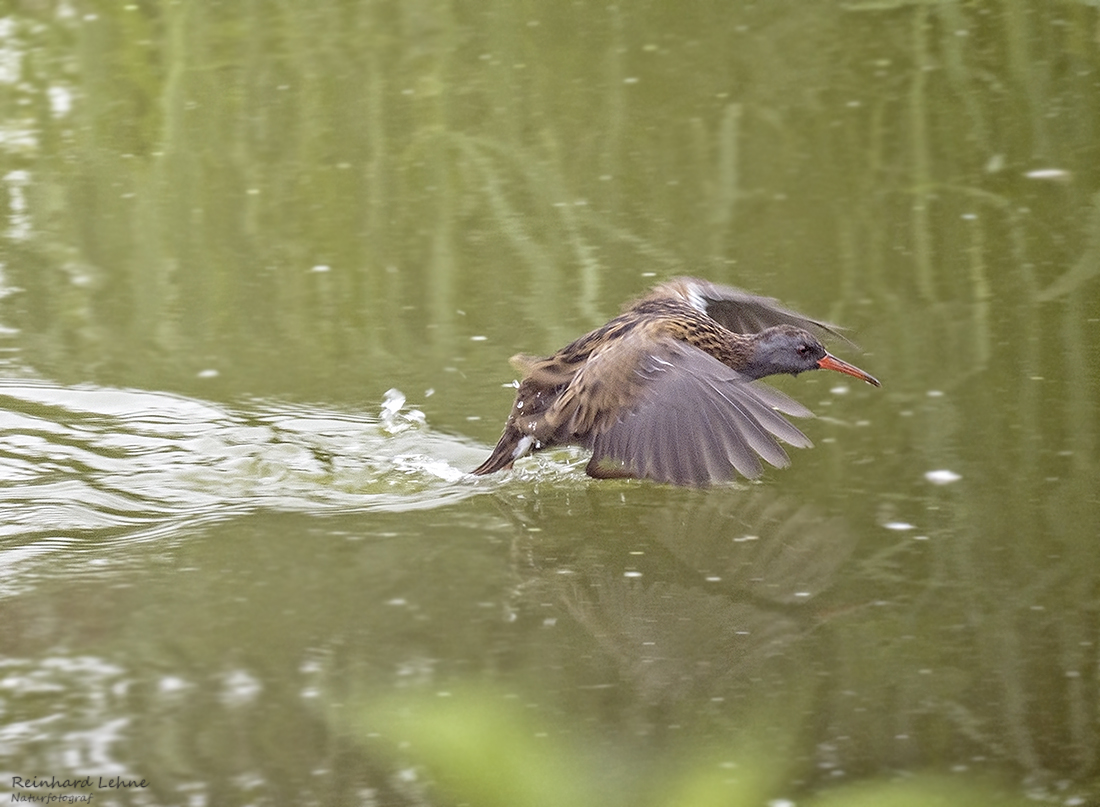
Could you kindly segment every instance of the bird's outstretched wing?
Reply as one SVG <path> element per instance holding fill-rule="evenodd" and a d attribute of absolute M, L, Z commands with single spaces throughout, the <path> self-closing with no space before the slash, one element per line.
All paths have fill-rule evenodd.
<path fill-rule="evenodd" d="M 594 352 L 546 415 L 554 424 L 560 441 L 578 443 L 592 449 L 594 462 L 610 461 L 619 464 L 632 475 L 680 485 L 701 485 L 732 480 L 738 473 L 751 479 L 762 473 L 761 459 L 779 468 L 790 463 L 779 441 L 798 447 L 810 447 L 810 440 L 779 413 L 802 417 L 812 415 L 806 408 L 771 387 L 754 382 L 700 350 L 670 338 L 631 334 Z"/>
<path fill-rule="evenodd" d="M 823 335 L 837 337 L 851 344 L 850 340 L 841 333 L 839 326 L 812 319 L 783 306 L 776 299 L 755 295 L 736 288 L 690 277 L 677 277 L 657 286 L 643 299 L 648 300 L 671 296 L 684 300 L 735 333 L 757 333 L 769 327 L 784 324 L 792 325 Z"/>

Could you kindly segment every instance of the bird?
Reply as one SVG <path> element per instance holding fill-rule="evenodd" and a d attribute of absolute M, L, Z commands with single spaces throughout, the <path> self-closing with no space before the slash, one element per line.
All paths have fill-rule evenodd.
<path fill-rule="evenodd" d="M 763 460 L 775 467 L 786 467 L 790 460 L 780 442 L 803 449 L 813 446 L 809 439 L 783 416 L 812 417 L 811 411 L 758 378 L 827 368 L 881 387 L 878 379 L 827 352 L 817 335 L 844 339 L 837 326 L 809 318 L 782 306 L 777 300 L 696 278 L 678 277 L 656 285 L 650 292 L 626 305 L 620 315 L 547 357 L 515 355 L 510 362 L 523 375 L 501 437 L 489 457 L 471 473 L 485 475 L 512 468 L 515 461 L 533 452 L 557 446 L 577 445 L 593 452 L 585 472 L 595 479 L 640 478 L 668 484 L 699 487 L 762 475 Z"/>

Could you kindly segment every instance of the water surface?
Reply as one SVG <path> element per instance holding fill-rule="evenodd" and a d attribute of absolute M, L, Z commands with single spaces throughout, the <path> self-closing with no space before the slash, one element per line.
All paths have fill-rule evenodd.
<path fill-rule="evenodd" d="M 857 798 L 854 788 L 929 781 L 963 804 L 988 783 L 1064 805 L 1093 803 L 1100 760 L 1097 605 L 1100 186 L 1097 8 L 1087 3 L 724 4 L 716 7 L 327 2 L 300 8 L 162 2 L 101 7 L 25 2 L 0 19 L 0 143 L 6 204 L 0 251 L 0 788 L 23 793 L 11 777 L 119 777 L 146 787 L 69 789 L 109 804 L 487 804 L 524 783 L 546 803 L 663 804 L 713 786 L 727 804 Z M 704 490 L 585 478 L 583 451 L 553 451 L 489 479 L 468 476 L 494 443 L 512 400 L 512 353 L 548 353 L 603 322 L 655 281 L 688 273 L 764 293 L 852 329 L 832 350 L 884 381 L 881 391 L 823 372 L 774 382 L 818 414 L 802 427 L 816 445 L 758 481 Z M 464 748 L 499 749 L 515 763 L 453 780 Z M 438 703 L 454 703 L 458 718 L 430 716 Z"/>

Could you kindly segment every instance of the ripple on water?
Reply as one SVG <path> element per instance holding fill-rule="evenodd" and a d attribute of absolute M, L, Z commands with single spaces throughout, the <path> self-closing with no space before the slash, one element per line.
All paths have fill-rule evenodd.
<path fill-rule="evenodd" d="M 70 656 L 52 655 L 40 659 L 0 658 L 0 692 L 10 710 L 0 728 L 0 751 L 13 758 L 35 759 L 43 770 L 79 770 L 84 775 L 118 776 L 132 774 L 117 755 L 130 718 L 119 716 L 119 703 L 129 685 L 126 671 L 105 659 L 89 655 Z"/>
<path fill-rule="evenodd" d="M 428 428 L 422 413 L 396 406 L 391 396 L 381 417 L 266 401 L 235 409 L 164 393 L 20 381 L 0 381 L 0 548 L 0 579 L 32 559 L 60 549 L 101 548 L 106 544 L 156 538 L 185 526 L 262 509 L 305 512 L 400 511 L 438 507 L 474 494 L 480 487 L 464 471 L 481 455 L 479 449 Z"/>

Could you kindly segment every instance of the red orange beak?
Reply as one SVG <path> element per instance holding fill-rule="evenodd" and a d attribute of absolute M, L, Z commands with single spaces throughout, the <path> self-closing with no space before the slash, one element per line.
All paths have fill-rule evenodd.
<path fill-rule="evenodd" d="M 880 382 L 872 376 L 862 370 L 835 357 L 827 353 L 818 363 L 818 368 L 832 370 L 853 376 L 877 387 L 881 386 Z"/>

